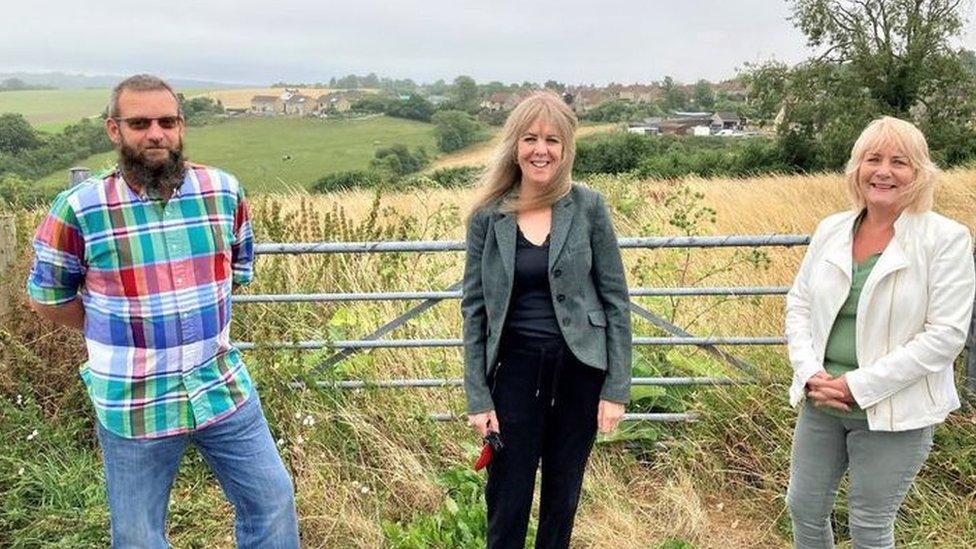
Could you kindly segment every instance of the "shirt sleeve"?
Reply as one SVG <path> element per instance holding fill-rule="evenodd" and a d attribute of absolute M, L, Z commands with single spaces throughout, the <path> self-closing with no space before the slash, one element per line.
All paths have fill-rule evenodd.
<path fill-rule="evenodd" d="M 251 282 L 253 275 L 254 249 L 253 234 L 249 210 L 243 189 L 238 184 L 237 204 L 234 216 L 234 241 L 232 245 L 232 280 L 235 285 L 245 285 Z"/>
<path fill-rule="evenodd" d="M 35 254 L 27 285 L 28 294 L 32 300 L 44 305 L 61 305 L 74 299 L 84 279 L 86 269 L 84 237 L 76 214 L 65 195 L 59 195 L 39 227 L 34 237 L 33 244 Z"/>

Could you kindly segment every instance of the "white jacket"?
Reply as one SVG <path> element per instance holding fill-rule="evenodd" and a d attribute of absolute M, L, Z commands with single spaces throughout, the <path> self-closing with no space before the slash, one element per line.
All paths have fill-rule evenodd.
<path fill-rule="evenodd" d="M 856 353 L 859 367 L 845 376 L 856 403 L 865 410 L 871 431 L 900 431 L 914 429 L 942 422 L 949 413 L 960 406 L 952 371 L 953 362 L 964 346 L 972 314 L 976 280 L 971 235 L 965 226 L 933 212 L 917 214 L 903 212 L 894 224 L 894 237 L 881 255 L 865 283 L 858 302 L 856 324 Z M 817 227 L 787 299 L 785 326 L 789 357 L 794 374 L 790 392 L 790 405 L 797 406 L 805 397 L 805 383 L 823 368 L 826 342 L 840 308 L 846 300 L 851 286 L 853 227 L 858 212 L 849 211 L 828 216 Z"/>

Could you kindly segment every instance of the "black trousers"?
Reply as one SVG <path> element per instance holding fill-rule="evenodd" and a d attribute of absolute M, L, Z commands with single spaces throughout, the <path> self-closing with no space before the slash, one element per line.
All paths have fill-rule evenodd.
<path fill-rule="evenodd" d="M 541 496 L 536 548 L 565 548 L 569 546 L 585 468 L 596 434 L 599 397 L 605 373 L 579 362 L 561 338 L 545 340 L 507 337 L 501 355 L 501 361 L 492 380 L 492 395 L 504 450 L 495 456 L 488 468 L 486 494 L 489 549 L 524 548 L 537 470 L 541 459 Z"/>

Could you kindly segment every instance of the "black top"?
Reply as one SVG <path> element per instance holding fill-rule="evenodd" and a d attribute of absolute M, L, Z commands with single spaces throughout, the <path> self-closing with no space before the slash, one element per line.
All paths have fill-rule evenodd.
<path fill-rule="evenodd" d="M 517 236 L 514 276 L 514 284 L 512 290 L 511 302 L 506 320 L 505 332 L 509 336 L 547 339 L 551 338 L 562 337 L 558 324 L 552 300 L 548 274 L 549 235 L 541 245 L 536 245 L 530 242 L 519 228 Z"/>

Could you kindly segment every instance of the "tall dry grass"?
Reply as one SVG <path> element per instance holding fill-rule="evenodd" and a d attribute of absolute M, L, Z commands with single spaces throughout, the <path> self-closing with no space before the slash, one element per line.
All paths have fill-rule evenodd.
<path fill-rule="evenodd" d="M 459 377 L 462 371 L 459 349 L 375 350 L 358 354 L 325 373 L 316 369 L 329 352 L 295 352 L 264 348 L 246 354 L 279 447 L 295 478 L 303 539 L 309 547 L 373 547 L 391 545 L 391 524 L 407 526 L 433 516 L 445 530 L 461 520 L 449 502 L 462 496 L 443 480 L 468 467 L 477 450 L 477 440 L 462 423 L 434 424 L 424 418 L 429 412 L 463 412 L 463 395 L 456 389 L 333 391 L 289 388 L 291 380 Z M 670 541 L 698 547 L 784 547 L 789 531 L 783 504 L 792 416 L 785 402 L 786 360 L 778 347 L 729 349 L 758 367 L 759 386 L 670 392 L 656 402 L 696 409 L 703 419 L 694 425 L 665 426 L 654 431 L 667 449 L 641 440 L 599 444 L 591 461 L 577 523 L 577 547 L 654 547 Z M 74 371 L 84 352 L 79 335 L 46 325 L 27 311 L 20 291 L 30 260 L 28 237 L 41 212 L 19 212 L 20 240 L 14 268 L 0 283 L 15 290 L 11 311 L 0 322 L 0 409 L 9 419 L 0 419 L 0 436 L 12 442 L 0 457 L 0 489 L 12 510 L 0 511 L 0 527 L 19 540 L 80 540 L 104 545 L 106 518 L 88 405 Z M 824 215 L 847 206 L 838 175 L 725 180 L 636 181 L 623 178 L 595 178 L 589 183 L 608 195 L 619 236 L 676 234 L 808 233 Z M 416 190 L 381 195 L 360 191 L 319 196 L 300 194 L 256 196 L 251 201 L 258 241 L 351 241 L 397 239 L 463 239 L 462 217 L 472 197 L 467 190 Z M 256 278 L 248 293 L 371 291 L 442 289 L 461 278 L 460 253 L 314 256 L 262 256 L 257 259 Z M 899 527 L 899 541 L 920 546 L 963 547 L 976 543 L 973 520 L 976 450 L 972 416 L 959 416 L 939 432 L 938 447 L 909 499 Z M 631 286 L 789 284 L 803 248 L 765 250 L 625 251 Z M 235 305 L 233 335 L 240 341 L 357 339 L 413 304 L 390 302 L 313 304 L 244 304 Z M 778 335 L 781 331 L 782 298 L 643 298 L 640 302 L 698 335 Z M 170 537 L 175 546 L 230 546 L 231 512 L 198 455 L 190 455 L 174 490 Z M 641 360 L 663 375 L 740 375 L 693 348 L 667 350 L 640 350 Z M 455 301 L 441 303 L 389 336 L 395 338 L 454 338 L 460 334 L 460 314 Z M 972 226 L 975 170 L 949 172 L 937 197 L 937 209 Z M 52 497 L 66 484 L 78 485 L 78 498 L 61 502 Z M 650 325 L 636 320 L 639 335 L 659 334 Z M 93 512 L 71 520 L 80 501 Z M 28 440 L 33 424 L 49 436 Z M 45 464 L 31 464 L 37 455 L 54 456 Z"/>

